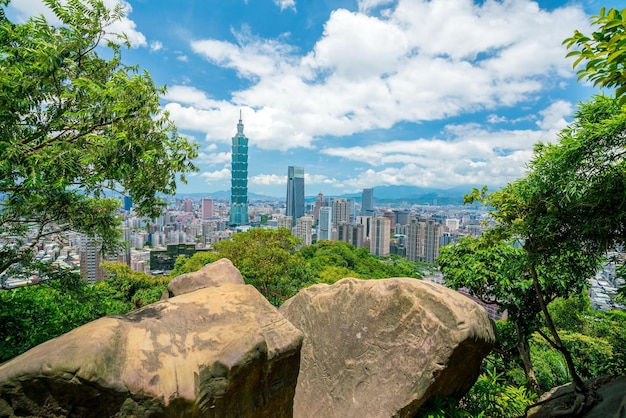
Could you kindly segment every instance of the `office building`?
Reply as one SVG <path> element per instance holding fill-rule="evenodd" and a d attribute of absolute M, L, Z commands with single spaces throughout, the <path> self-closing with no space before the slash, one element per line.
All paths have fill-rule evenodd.
<path fill-rule="evenodd" d="M 362 216 L 369 216 L 371 217 L 375 215 L 374 206 L 374 188 L 368 188 L 363 190 L 362 194 L 361 213 Z"/>
<path fill-rule="evenodd" d="M 240 117 L 237 127 L 237 134 L 232 139 L 232 154 L 231 177 L 231 203 L 229 221 L 230 225 L 235 226 L 248 225 L 249 221 L 248 210 L 247 185 L 248 179 L 248 138 L 243 134 L 244 126 L 242 120 L 241 111 Z"/>
<path fill-rule="evenodd" d="M 318 241 L 327 240 L 332 240 L 332 224 L 333 214 L 332 207 L 328 206 L 320 208 L 318 228 Z"/>
<path fill-rule="evenodd" d="M 192 212 L 192 203 L 190 199 L 185 199 L 184 202 L 184 212 Z"/>
<path fill-rule="evenodd" d="M 213 205 L 213 199 L 211 198 L 202 198 L 201 205 L 202 215 L 202 219 L 209 219 L 214 217 L 213 210 L 214 210 Z"/>
<path fill-rule="evenodd" d="M 389 233 L 390 227 L 390 220 L 384 217 L 375 217 L 372 221 L 372 225 L 370 243 L 370 253 L 379 256 L 388 256 L 390 252 L 390 237 Z"/>
<path fill-rule="evenodd" d="M 287 190 L 286 199 L 286 216 L 290 216 L 294 226 L 297 219 L 303 217 L 305 212 L 304 171 L 304 167 L 289 166 L 288 169 Z"/>

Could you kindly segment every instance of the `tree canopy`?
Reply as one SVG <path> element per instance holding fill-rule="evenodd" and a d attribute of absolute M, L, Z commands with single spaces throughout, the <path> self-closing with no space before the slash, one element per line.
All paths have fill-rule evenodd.
<path fill-rule="evenodd" d="M 590 35 L 586 35 L 577 30 L 572 37 L 566 39 L 563 43 L 570 49 L 574 49 L 566 56 L 577 57 L 572 66 L 576 67 L 581 64 L 586 64 L 578 70 L 579 79 L 586 79 L 601 87 L 616 88 L 616 97 L 621 98 L 621 105 L 626 101 L 626 57 L 626 9 L 622 10 L 602 8 L 599 14 L 591 18 L 592 24 L 598 28 Z"/>
<path fill-rule="evenodd" d="M 0 249 L 0 273 L 15 262 L 25 263 L 29 260 L 30 250 L 40 239 L 51 236 L 59 237 L 67 231 L 77 231 L 100 239 L 104 250 L 113 250 L 118 244 L 117 198 L 107 197 L 108 192 L 117 192 L 131 197 L 138 214 L 154 217 L 160 213 L 162 203 L 157 194 L 174 194 L 177 181 L 185 181 L 185 173 L 196 170 L 191 160 L 197 155 L 197 146 L 179 134 L 170 119 L 159 109 L 159 99 L 165 88 L 157 88 L 148 73 L 123 63 L 121 54 L 123 45 L 129 45 L 124 35 L 106 32 L 110 24 L 122 17 L 121 6 L 109 11 L 101 0 L 44 0 L 61 22 L 57 27 L 49 24 L 43 16 L 34 17 L 23 23 L 15 23 L 6 18 L 5 9 L 10 1 L 2 0 L 0 4 L 0 195 L 4 196 L 0 218 L 0 234 L 8 244 Z"/>

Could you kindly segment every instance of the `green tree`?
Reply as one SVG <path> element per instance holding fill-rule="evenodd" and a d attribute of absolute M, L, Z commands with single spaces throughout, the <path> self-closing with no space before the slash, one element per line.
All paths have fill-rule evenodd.
<path fill-rule="evenodd" d="M 290 294 L 285 290 L 290 287 L 287 275 L 294 261 L 293 254 L 300 240 L 293 235 L 289 229 L 285 228 L 271 229 L 254 228 L 247 232 L 243 232 L 232 235 L 231 240 L 224 240 L 213 245 L 220 258 L 228 258 L 240 271 L 246 283 L 254 285 L 269 301 L 276 305 L 281 304 Z"/>
<path fill-rule="evenodd" d="M 537 316 L 540 311 L 540 307 L 534 294 L 532 280 L 525 268 L 526 257 L 522 248 L 515 248 L 512 243 L 498 238 L 495 234 L 489 232 L 479 237 L 465 237 L 456 242 L 441 248 L 438 263 L 445 279 L 446 285 L 455 289 L 464 288 L 484 303 L 498 305 L 501 311 L 507 310 L 509 320 L 513 323 L 517 337 L 516 347 L 523 365 L 528 387 L 537 393 L 539 389 L 532 364 L 528 339 L 538 326 Z"/>
<path fill-rule="evenodd" d="M 561 339 L 547 306 L 558 297 L 564 297 L 581 292 L 588 284 L 586 279 L 595 273 L 600 264 L 603 255 L 578 237 L 562 238 L 564 217 L 562 213 L 555 209 L 552 203 L 553 194 L 557 192 L 553 183 L 548 180 L 548 176 L 534 165 L 535 157 L 531 163 L 532 170 L 526 176 L 487 196 L 487 188 L 479 191 L 475 188 L 471 196 L 465 196 L 468 202 L 481 199 L 495 209 L 489 212 L 496 222 L 495 233 L 505 237 L 513 237 L 518 240 L 524 252 L 524 268 L 531 280 L 533 292 L 548 331 L 547 333 L 538 330 L 550 345 L 563 355 L 573 382 L 581 396 L 576 399 L 575 411 L 590 407 L 597 398 L 596 394 L 585 385 L 576 370 L 575 364 L 570 352 Z M 536 150 L 542 147 L 537 145 Z"/>
<path fill-rule="evenodd" d="M 576 57 L 573 66 L 577 66 L 584 63 L 585 65 L 577 71 L 579 79 L 586 79 L 601 87 L 616 88 L 616 97 L 621 99 L 622 105 L 626 100 L 626 56 L 626 9 L 621 11 L 612 8 L 607 11 L 603 7 L 599 14 L 591 17 L 592 24 L 598 28 L 590 35 L 586 35 L 577 30 L 572 37 L 566 39 L 563 43 L 570 49 L 574 49 L 566 55 L 570 57 Z"/>
<path fill-rule="evenodd" d="M 0 0 L 0 193 L 5 195 L 0 221 L 0 234 L 11 242 L 0 251 L 0 273 L 15 262 L 27 264 L 32 253 L 32 248 L 40 239 L 51 236 L 57 237 L 68 231 L 76 231 L 100 238 L 104 251 L 113 251 L 119 244 L 119 220 L 116 215 L 117 200 L 105 196 L 111 190 L 131 196 L 139 215 L 154 217 L 159 214 L 162 203 L 157 194 L 174 194 L 177 180 L 185 181 L 184 173 L 197 169 L 192 163 L 197 147 L 178 134 L 174 125 L 159 108 L 159 99 L 165 89 L 156 87 L 148 73 L 122 63 L 120 42 L 129 45 L 123 34 L 108 33 L 107 28 L 122 16 L 121 6 L 109 11 L 100 0 L 44 0 L 62 23 L 53 27 L 43 16 L 35 17 L 22 24 L 11 22 L 4 12 L 10 0 Z"/>

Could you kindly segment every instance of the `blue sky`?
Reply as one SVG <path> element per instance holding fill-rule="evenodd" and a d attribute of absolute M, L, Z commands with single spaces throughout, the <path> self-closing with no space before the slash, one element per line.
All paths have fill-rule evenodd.
<path fill-rule="evenodd" d="M 589 34 L 589 15 L 597 14 L 601 7 L 624 7 L 617 1 L 561 1 L 377 0 L 121 0 L 128 16 L 111 30 L 126 32 L 133 47 L 122 52 L 124 60 L 150 72 L 156 84 L 168 86 L 161 102 L 182 133 L 200 143 L 200 155 L 195 162 L 201 170 L 178 188 L 179 193 L 230 190 L 230 145 L 241 112 L 249 141 L 249 192 L 284 197 L 288 165 L 304 166 L 307 195 L 353 193 L 372 186 L 409 185 L 447 189 L 461 185 L 501 186 L 523 175 L 534 143 L 555 140 L 559 131 L 569 122 L 577 104 L 599 91 L 578 82 L 561 42 L 577 29 Z M 51 16 L 40 0 L 12 0 L 8 16 L 20 21 L 38 13 Z M 111 6 L 120 0 L 105 0 Z"/>

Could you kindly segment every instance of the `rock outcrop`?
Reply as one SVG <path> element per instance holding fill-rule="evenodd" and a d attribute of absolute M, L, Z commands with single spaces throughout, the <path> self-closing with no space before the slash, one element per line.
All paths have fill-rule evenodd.
<path fill-rule="evenodd" d="M 198 271 L 183 274 L 172 279 L 168 285 L 166 294 L 163 299 L 189 293 L 203 288 L 210 287 L 220 286 L 227 283 L 238 284 L 244 284 L 243 278 L 238 269 L 234 266 L 230 260 L 223 258 L 212 263 L 206 265 Z"/>
<path fill-rule="evenodd" d="M 19 416 L 52 417 L 127 417 L 291 417 L 302 339 L 302 334 L 290 323 L 251 286 L 223 283 L 218 287 L 207 287 L 153 304 L 129 314 L 102 318 L 38 346 L 0 367 L 0 417 Z"/>
<path fill-rule="evenodd" d="M 331 285 L 315 285 L 301 291 L 282 306 L 279 311 L 305 334 L 301 357 L 300 372 L 294 400 L 294 417 L 306 418 L 311 417 L 413 417 L 428 398 L 435 394 L 460 397 L 473 385 L 479 373 L 481 360 L 490 350 L 495 340 L 494 328 L 484 309 L 468 298 L 437 284 L 409 278 L 397 278 L 378 280 L 360 280 L 348 278 Z"/>

